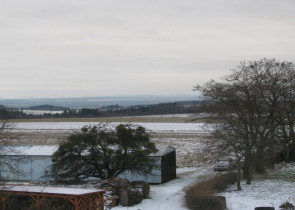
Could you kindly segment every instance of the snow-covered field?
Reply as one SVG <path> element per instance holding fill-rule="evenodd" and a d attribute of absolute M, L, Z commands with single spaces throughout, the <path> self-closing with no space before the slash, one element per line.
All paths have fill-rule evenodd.
<path fill-rule="evenodd" d="M 116 210 L 126 209 L 133 210 L 179 210 L 186 209 L 184 206 L 184 188 L 190 184 L 195 182 L 201 177 L 203 178 L 214 173 L 212 165 L 208 161 L 204 165 L 205 155 L 202 151 L 203 143 L 202 139 L 206 134 L 202 123 L 135 123 L 141 125 L 157 134 L 153 139 L 157 145 L 170 145 L 175 147 L 177 152 L 177 166 L 178 164 L 177 174 L 178 178 L 165 184 L 151 186 L 151 190 L 150 199 L 144 200 L 141 204 L 131 207 L 123 207 L 119 206 L 112 209 Z M 287 201 L 295 204 L 295 184 L 294 180 L 289 180 L 284 178 L 274 179 L 267 179 L 255 178 L 252 185 L 246 185 L 242 183 L 243 191 L 235 191 L 235 186 L 231 187 L 225 192 L 220 194 L 226 197 L 227 205 L 228 209 L 235 210 L 252 210 L 258 206 L 272 206 L 279 210 L 279 205 Z M 98 123 L 92 122 L 28 122 L 24 123 L 17 123 L 13 132 L 19 132 L 23 134 L 18 138 L 28 137 L 36 138 L 34 142 L 39 142 L 43 141 L 42 136 L 48 139 L 48 135 L 54 140 L 63 137 L 69 133 L 79 129 L 86 125 L 93 125 Z M 288 165 L 280 168 L 279 170 L 285 170 L 286 174 L 291 173 L 295 174 L 295 165 Z M 114 127 L 120 123 L 110 123 L 109 126 Z M 31 135 L 25 136 L 24 133 L 28 133 Z"/>
<path fill-rule="evenodd" d="M 24 109 L 23 112 L 24 113 L 30 115 L 37 115 L 52 114 L 61 114 L 64 112 L 62 111 L 53 111 L 37 110 L 28 110 Z"/>
<path fill-rule="evenodd" d="M 132 123 L 134 124 L 142 126 L 153 133 L 152 139 L 156 144 L 158 146 L 165 146 L 169 145 L 176 148 L 177 158 L 177 166 L 180 167 L 196 166 L 203 157 L 200 156 L 202 147 L 201 142 L 204 135 L 207 135 L 207 132 L 204 132 L 203 123 Z M 15 137 L 18 138 L 14 140 L 14 144 L 58 144 L 66 138 L 71 133 L 78 130 L 84 126 L 100 124 L 98 122 L 24 122 L 20 123 L 17 123 L 12 132 L 22 134 Z M 111 122 L 106 125 L 110 128 L 115 128 L 120 122 Z"/>

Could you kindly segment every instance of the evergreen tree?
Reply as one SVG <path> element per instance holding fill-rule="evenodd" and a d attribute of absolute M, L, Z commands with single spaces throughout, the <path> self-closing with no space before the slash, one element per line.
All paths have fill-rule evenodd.
<path fill-rule="evenodd" d="M 61 144 L 57 151 L 53 155 L 52 159 L 53 163 L 51 169 L 51 174 L 53 174 L 57 180 L 64 181 L 78 181 L 90 177 L 95 177 L 104 179 L 118 176 L 118 175 L 127 170 L 142 174 L 148 174 L 155 167 L 154 162 L 148 155 L 156 151 L 156 147 L 150 140 L 150 134 L 141 126 L 135 126 L 128 124 L 119 124 L 114 131 L 107 129 L 105 124 L 101 125 L 83 127 L 80 132 L 70 135 L 67 141 Z"/>

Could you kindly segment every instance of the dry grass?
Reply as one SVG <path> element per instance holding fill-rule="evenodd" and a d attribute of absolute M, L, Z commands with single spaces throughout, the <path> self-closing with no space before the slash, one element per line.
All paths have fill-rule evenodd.
<path fill-rule="evenodd" d="M 72 133 L 68 131 L 61 132 L 61 131 L 54 133 L 56 132 L 46 132 L 44 131 L 40 132 L 36 131 L 30 132 L 22 132 L 20 131 L 16 133 L 11 133 L 8 140 L 8 137 L 6 140 L 7 143 L 9 141 L 11 145 L 54 145 L 59 144 L 67 139 L 67 137 Z"/>
<path fill-rule="evenodd" d="M 203 153 L 203 140 L 207 137 L 203 134 L 191 133 L 164 132 L 166 133 L 157 133 L 152 137 L 152 141 L 155 142 L 156 146 L 158 147 L 170 145 L 176 148 L 177 163 L 177 167 L 192 167 L 196 166 L 201 163 L 206 162 L 210 158 L 209 154 Z M 6 136 L 6 141 L 13 145 L 55 145 L 65 141 L 70 134 L 75 131 L 67 130 L 60 130 L 56 131 L 48 130 L 49 131 L 43 130 L 41 131 L 35 130 L 28 132 L 21 131 L 10 133 L 10 136 Z"/>
<path fill-rule="evenodd" d="M 207 134 L 182 132 L 169 131 L 161 132 L 155 133 L 152 137 L 152 141 L 154 141 L 157 147 L 170 145 L 176 148 L 176 153 L 177 167 L 193 167 L 198 165 L 209 160 L 209 155 L 203 154 L 203 141 L 208 138 Z M 19 131 L 10 133 L 10 137 L 7 137 L 7 140 L 9 140 L 10 144 L 17 145 L 55 145 L 65 141 L 70 134 L 74 132 L 74 130 L 35 130 L 25 131 L 19 130 Z M 120 122 L 125 123 L 129 122 L 138 123 L 142 122 L 169 123 L 184 123 L 189 121 L 188 118 L 167 116 L 163 117 L 154 117 L 133 117 L 99 118 L 90 118 L 56 119 L 52 118 L 48 119 L 26 120 L 20 120 L 17 122 L 106 122 L 104 121 L 113 122 Z"/>
<path fill-rule="evenodd" d="M 165 146 L 169 145 L 176 148 L 177 167 L 193 167 L 209 162 L 212 158 L 212 154 L 206 153 L 204 151 L 204 145 L 206 145 L 206 140 L 210 138 L 209 134 L 201 133 L 194 133 L 172 132 L 164 132 L 166 133 L 160 132 L 162 133 L 156 133 L 153 140 L 157 146 Z"/>
<path fill-rule="evenodd" d="M 225 201 L 222 200 L 218 197 L 214 197 L 213 194 L 216 193 L 220 192 L 226 189 L 229 185 L 234 184 L 237 180 L 237 174 L 232 172 L 229 172 L 229 173 L 216 176 L 212 178 L 204 180 L 193 185 L 187 188 L 185 192 L 185 203 L 188 208 L 192 210 L 223 210 L 225 207 Z"/>
<path fill-rule="evenodd" d="M 156 117 L 140 116 L 135 116 L 133 117 L 112 117 L 92 118 L 54 118 L 34 119 L 21 119 L 13 120 L 13 122 L 64 122 L 126 122 L 133 122 L 137 123 L 141 122 L 146 123 L 183 123 L 187 122 L 194 123 L 201 122 L 199 121 L 191 121 L 191 118 L 177 117 L 172 117 L 174 116 L 168 117 L 164 117 L 158 116 L 160 117 L 154 116 Z"/>

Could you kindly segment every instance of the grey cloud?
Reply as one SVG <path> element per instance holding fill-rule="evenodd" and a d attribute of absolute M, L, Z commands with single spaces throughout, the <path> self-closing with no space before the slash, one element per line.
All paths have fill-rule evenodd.
<path fill-rule="evenodd" d="M 111 1 L 103 0 L 95 1 L 35 0 L 21 1 L 11 0 L 4 3 L 0 9 L 0 57 L 2 77 L 0 79 L 0 97 L 11 96 L 19 97 L 32 94 L 32 97 L 41 94 L 72 96 L 76 94 L 96 95 L 125 94 L 147 94 L 160 93 L 159 88 L 164 93 L 181 93 L 190 94 L 192 86 L 197 82 L 202 82 L 226 74 L 242 60 L 257 59 L 264 57 L 274 57 L 284 60 L 292 60 L 295 53 L 295 2 L 291 0 L 284 0 L 280 1 L 270 0 L 253 1 L 217 0 L 200 1 L 188 0 L 153 0 L 149 1 L 139 0 L 117 0 Z M 5 88 L 11 91 L 4 92 Z"/>

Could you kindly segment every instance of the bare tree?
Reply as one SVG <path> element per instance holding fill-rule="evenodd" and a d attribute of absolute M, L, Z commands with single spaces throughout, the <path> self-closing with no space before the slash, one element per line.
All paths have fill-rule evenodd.
<path fill-rule="evenodd" d="M 15 123 L 11 122 L 7 120 L 1 120 L 0 125 L 0 180 L 2 180 L 2 178 L 3 174 L 8 173 L 19 173 L 17 174 L 23 173 L 17 168 L 18 164 L 21 164 L 23 160 L 19 158 L 15 157 L 16 158 L 12 158 L 8 155 L 12 153 L 16 155 L 16 152 L 14 148 L 10 143 L 11 133 L 9 131 L 15 127 Z"/>
<path fill-rule="evenodd" d="M 210 102 L 206 104 L 207 109 L 211 115 L 215 120 L 213 132 L 219 139 L 221 145 L 225 146 L 237 155 L 237 159 L 241 158 L 240 153 L 245 159 L 243 169 L 243 176 L 247 179 L 247 183 L 250 184 L 253 176 L 254 170 L 257 172 L 264 172 L 265 168 L 265 162 L 273 163 L 269 157 L 272 157 L 276 147 L 284 145 L 281 142 L 285 142 L 284 146 L 294 145 L 293 135 L 294 121 L 294 110 L 293 95 L 294 89 L 293 80 L 295 73 L 295 69 L 293 64 L 289 62 L 280 62 L 273 59 L 263 59 L 259 61 L 248 62 L 243 62 L 229 75 L 224 77 L 222 82 L 211 81 L 202 86 L 196 86 L 193 90 L 200 91 L 206 100 Z"/>

